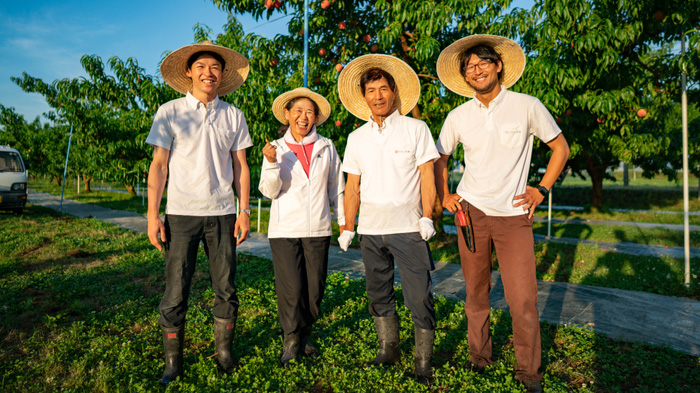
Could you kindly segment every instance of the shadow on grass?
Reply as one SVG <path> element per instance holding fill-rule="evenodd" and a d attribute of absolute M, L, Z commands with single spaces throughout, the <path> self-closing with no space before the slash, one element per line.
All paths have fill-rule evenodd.
<path fill-rule="evenodd" d="M 86 219 L 76 219 L 58 214 L 51 210 L 33 206 L 27 209 L 27 214 L 17 218 L 0 217 L 5 227 L 12 227 L 15 238 L 6 238 L 12 249 L 3 250 L 3 261 L 0 265 L 0 337 L 5 338 L 15 330 L 28 331 L 45 321 L 74 320 L 85 313 L 111 307 L 135 296 L 143 296 L 159 290 L 152 285 L 153 278 L 162 273 L 153 259 L 156 254 L 148 251 L 149 245 L 138 236 L 112 226 Z"/>
<path fill-rule="evenodd" d="M 558 247 L 549 247 L 553 244 L 547 242 L 546 251 L 539 255 L 537 259 L 537 278 L 563 282 L 569 282 L 574 269 L 574 260 L 576 256 L 576 246 L 560 244 Z M 593 231 L 588 225 L 565 226 L 563 231 L 559 237 L 587 239 Z"/>

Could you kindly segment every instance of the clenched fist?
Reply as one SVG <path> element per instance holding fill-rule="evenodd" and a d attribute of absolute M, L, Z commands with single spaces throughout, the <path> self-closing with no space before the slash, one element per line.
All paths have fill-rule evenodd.
<path fill-rule="evenodd" d="M 272 145 L 269 141 L 269 140 L 266 139 L 266 143 L 263 148 L 262 151 L 263 154 L 268 161 L 268 162 L 273 163 L 277 162 L 276 155 L 276 151 L 277 147 Z"/>

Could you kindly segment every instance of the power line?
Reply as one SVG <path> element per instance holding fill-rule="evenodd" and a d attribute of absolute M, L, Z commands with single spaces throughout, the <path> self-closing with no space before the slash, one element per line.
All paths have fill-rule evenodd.
<path fill-rule="evenodd" d="M 291 15 L 284 15 L 284 16 L 271 20 L 268 21 L 264 23 L 247 30 L 250 31 L 254 30 L 258 28 L 279 20 L 285 18 L 293 16 Z"/>

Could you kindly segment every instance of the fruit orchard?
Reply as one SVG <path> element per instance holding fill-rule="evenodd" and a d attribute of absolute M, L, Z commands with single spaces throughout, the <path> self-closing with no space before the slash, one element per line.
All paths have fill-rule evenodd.
<path fill-rule="evenodd" d="M 410 115 L 425 120 L 436 138 L 448 111 L 468 100 L 447 90 L 437 78 L 435 63 L 441 50 L 457 39 L 473 34 L 495 34 L 513 38 L 525 48 L 528 60 L 522 79 L 511 89 L 537 96 L 553 114 L 573 150 L 569 165 L 574 174 L 590 178 L 593 191 L 591 202 L 594 207 L 602 204 L 602 183 L 607 169 L 621 161 L 640 166 L 648 176 L 661 172 L 673 177 L 681 162 L 678 118 L 667 115 L 677 108 L 680 97 L 680 72 L 686 67 L 691 87 L 689 103 L 697 102 L 700 61 L 700 0 L 672 0 L 608 1 L 588 0 L 536 0 L 531 9 L 511 8 L 512 0 L 440 1 L 375 0 L 310 0 L 309 7 L 309 87 L 327 97 L 332 107 L 332 117 L 318 130 L 333 140 L 342 155 L 347 135 L 361 123 L 341 105 L 337 90 L 337 77 L 347 63 L 357 56 L 369 53 L 391 54 L 404 60 L 418 72 L 422 96 Z M 6 129 L 14 127 L 30 130 L 52 155 L 65 150 L 67 129 L 73 125 L 75 147 L 71 149 L 71 169 L 80 173 L 87 182 L 96 175 L 132 185 L 147 169 L 151 149 L 144 143 L 154 111 L 161 104 L 179 95 L 157 78 L 144 73 L 135 59 L 110 58 L 105 65 L 99 57 L 83 56 L 82 63 L 88 77 L 47 83 L 26 74 L 12 79 L 26 91 L 43 94 L 53 110 L 48 116 L 52 125 L 25 122 L 3 106 L 2 121 Z M 245 84 L 237 92 L 222 98 L 244 110 L 255 146 L 247 152 L 251 166 L 252 190 L 256 189 L 264 141 L 276 137 L 279 126 L 271 113 L 271 103 L 278 94 L 303 85 L 303 0 L 211 0 L 230 16 L 222 34 L 215 37 L 206 26 L 195 26 L 194 41 L 208 39 L 241 52 L 250 60 L 251 72 Z M 261 21 L 289 14 L 288 32 L 271 39 L 244 32 L 235 14 L 248 14 Z M 45 171 L 54 173 L 63 166 L 47 168 L 54 159 L 27 154 L 34 168 L 46 165 Z M 533 168 L 543 167 L 549 150 L 542 143 L 534 155 Z M 27 138 L 18 135 L 1 135 L 24 149 L 36 150 Z M 691 168 L 700 164 L 698 136 L 691 138 Z M 681 57 L 677 45 L 683 33 L 687 33 L 687 54 Z M 55 137 L 40 136 L 53 133 Z"/>

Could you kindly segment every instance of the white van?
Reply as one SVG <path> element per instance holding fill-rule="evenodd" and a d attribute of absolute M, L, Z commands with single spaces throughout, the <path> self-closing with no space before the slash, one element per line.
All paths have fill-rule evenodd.
<path fill-rule="evenodd" d="M 0 145 L 0 210 L 11 210 L 21 215 L 27 200 L 27 171 L 21 156 L 17 150 L 10 147 Z"/>

